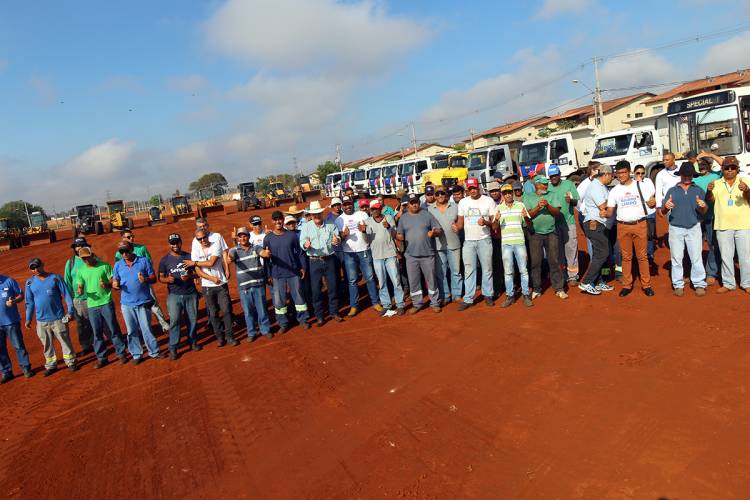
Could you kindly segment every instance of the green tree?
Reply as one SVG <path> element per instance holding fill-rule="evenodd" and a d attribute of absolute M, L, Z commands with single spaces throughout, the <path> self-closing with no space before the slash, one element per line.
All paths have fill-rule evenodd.
<path fill-rule="evenodd" d="M 149 206 L 157 206 L 161 205 L 162 201 L 162 196 L 157 194 L 150 197 L 148 201 Z"/>
<path fill-rule="evenodd" d="M 202 175 L 199 179 L 190 183 L 189 188 L 190 191 L 197 191 L 201 189 L 213 186 L 219 186 L 226 187 L 228 183 L 225 177 L 221 173 L 215 172 Z"/>
<path fill-rule="evenodd" d="M 316 169 L 316 173 L 321 184 L 325 183 L 326 176 L 332 173 L 339 172 L 340 168 L 334 162 L 330 161 L 326 161 L 325 163 L 318 165 Z"/>
<path fill-rule="evenodd" d="M 22 200 L 18 200 L 9 202 L 0 207 L 0 218 L 7 218 L 9 227 L 20 229 L 29 225 L 26 210 L 30 214 L 35 211 L 43 211 L 42 207 L 31 204 Z"/>

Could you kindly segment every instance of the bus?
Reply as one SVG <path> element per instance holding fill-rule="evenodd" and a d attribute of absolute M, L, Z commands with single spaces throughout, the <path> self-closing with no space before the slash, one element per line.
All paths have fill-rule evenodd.
<path fill-rule="evenodd" d="M 669 102 L 667 111 L 669 143 L 670 151 L 676 154 L 680 153 L 708 151 L 722 157 L 731 155 L 736 156 L 740 164 L 740 172 L 746 175 L 750 175 L 750 86 L 746 86 L 699 94 Z M 657 173 L 649 174 L 653 179 Z M 663 167 L 653 169 L 658 172 Z"/>

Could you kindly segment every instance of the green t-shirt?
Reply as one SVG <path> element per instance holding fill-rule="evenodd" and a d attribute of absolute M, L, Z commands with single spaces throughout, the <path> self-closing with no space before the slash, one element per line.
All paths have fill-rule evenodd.
<path fill-rule="evenodd" d="M 694 177 L 693 182 L 695 184 L 706 192 L 709 183 L 716 180 L 721 179 L 719 175 L 713 172 L 710 172 L 705 175 L 697 177 Z M 714 214 L 714 203 L 709 201 L 706 213 L 704 215 L 704 220 L 709 221 L 713 220 Z"/>
<path fill-rule="evenodd" d="M 96 307 L 108 304 L 112 301 L 111 294 L 111 288 L 102 288 L 100 284 L 102 280 L 109 284 L 112 278 L 112 268 L 108 263 L 98 260 L 94 266 L 90 266 L 85 264 L 77 271 L 76 280 L 76 288 L 80 282 L 83 284 L 84 292 L 88 308 Z"/>
<path fill-rule="evenodd" d="M 545 234 L 549 234 L 555 231 L 556 223 L 556 219 L 546 207 L 538 212 L 536 216 L 532 218 L 532 225 L 534 233 L 543 235 Z M 525 193 L 523 196 L 523 204 L 527 209 L 530 212 L 537 206 L 541 198 L 545 198 L 551 206 L 553 199 L 549 192 L 540 197 L 535 193 Z"/>
<path fill-rule="evenodd" d="M 145 245 L 134 243 L 133 245 L 134 255 L 147 258 L 153 265 L 153 260 Z M 123 259 L 118 249 L 115 254 L 115 262 Z"/>
<path fill-rule="evenodd" d="M 558 186 L 554 186 L 550 183 L 548 186 L 548 191 L 549 201 L 552 206 L 560 208 L 562 217 L 559 221 L 561 225 L 563 221 L 567 225 L 573 225 L 576 223 L 575 219 L 574 208 L 577 203 L 568 203 L 565 198 L 567 192 L 569 192 L 573 201 L 576 202 L 580 199 L 575 184 L 569 180 L 562 180 Z"/>
<path fill-rule="evenodd" d="M 86 298 L 85 293 L 78 295 L 76 282 L 77 274 L 81 267 L 85 267 L 85 264 L 81 258 L 76 255 L 67 261 L 65 265 L 63 280 L 74 299 L 85 300 Z"/>

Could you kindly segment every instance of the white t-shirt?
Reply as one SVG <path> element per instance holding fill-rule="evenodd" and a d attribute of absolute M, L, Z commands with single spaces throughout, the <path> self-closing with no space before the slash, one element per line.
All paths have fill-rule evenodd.
<path fill-rule="evenodd" d="M 677 167 L 670 171 L 665 168 L 658 172 L 655 181 L 655 187 L 656 207 L 660 208 L 665 195 L 668 190 L 678 184 L 681 178 L 678 174 L 678 168 Z"/>
<path fill-rule="evenodd" d="M 458 205 L 458 215 L 464 217 L 464 230 L 465 240 L 472 241 L 481 240 L 490 237 L 490 223 L 497 207 L 493 199 L 485 195 L 481 195 L 477 200 L 470 197 L 463 198 Z M 486 225 L 481 226 L 477 223 L 481 216 L 485 219 Z"/>
<path fill-rule="evenodd" d="M 646 217 L 648 213 L 648 205 L 644 212 L 644 203 L 655 194 L 652 186 L 642 183 L 640 185 L 643 196 L 643 203 L 641 200 L 636 182 L 633 181 L 628 185 L 619 184 L 613 187 L 609 193 L 607 203 L 608 208 L 617 208 L 616 215 L 617 221 L 624 222 L 633 222 Z"/>
<path fill-rule="evenodd" d="M 213 266 L 199 268 L 206 274 L 221 278 L 221 283 L 217 284 L 204 278 L 201 278 L 201 283 L 203 287 L 214 287 L 222 285 L 228 281 L 224 272 L 223 265 L 223 250 L 221 246 L 221 242 L 217 241 L 212 243 L 207 249 L 200 245 L 197 250 L 191 253 L 192 260 L 196 262 L 201 262 L 209 260 L 214 255 L 218 257 Z"/>
<path fill-rule="evenodd" d="M 360 222 L 364 223 L 369 216 L 364 211 L 356 211 L 349 215 L 343 213 L 336 218 L 335 225 L 341 231 L 345 226 L 349 228 L 349 235 L 343 240 L 343 252 L 357 252 L 366 251 L 369 247 L 367 240 L 364 233 L 360 232 L 358 226 Z"/>
<path fill-rule="evenodd" d="M 210 232 L 209 235 L 209 243 L 213 244 L 218 242 L 221 246 L 221 250 L 224 251 L 228 249 L 228 247 L 223 237 L 220 233 Z M 202 247 L 195 237 L 192 241 L 191 250 L 191 254 L 196 254 Z"/>
<path fill-rule="evenodd" d="M 576 207 L 583 218 L 585 215 L 585 205 L 583 202 L 585 194 L 587 189 L 590 185 L 593 179 L 586 177 L 581 181 L 577 187 L 577 190 L 579 198 Z"/>

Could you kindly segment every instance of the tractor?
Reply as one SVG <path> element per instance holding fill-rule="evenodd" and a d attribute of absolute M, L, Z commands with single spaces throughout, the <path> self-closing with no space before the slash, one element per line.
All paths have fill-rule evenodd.
<path fill-rule="evenodd" d="M 98 209 L 99 208 L 92 204 L 76 206 L 74 210 L 76 215 L 76 221 L 74 229 L 74 238 L 81 234 L 91 234 L 93 233 L 99 235 L 104 233 L 104 226 Z"/>
<path fill-rule="evenodd" d="M 151 226 L 163 224 L 167 224 L 167 220 L 164 218 L 162 208 L 158 206 L 151 206 L 148 210 L 148 225 Z"/>
<path fill-rule="evenodd" d="M 108 209 L 110 222 L 108 230 L 111 232 L 115 229 L 119 231 L 126 229 L 133 229 L 134 224 L 132 218 L 128 218 L 125 206 L 122 200 L 114 200 L 110 201 L 107 201 L 107 205 Z"/>
<path fill-rule="evenodd" d="M 246 182 L 238 184 L 240 209 L 242 211 L 246 211 L 252 208 L 257 209 L 264 207 L 264 203 L 257 196 L 255 184 L 254 182 Z"/>
<path fill-rule="evenodd" d="M 24 228 L 22 241 L 24 246 L 28 245 L 33 246 L 43 244 L 52 243 L 56 241 L 56 233 L 48 228 L 46 216 L 43 212 L 36 211 L 29 214 L 30 223 L 30 227 Z"/>
<path fill-rule="evenodd" d="M 192 209 L 188 201 L 186 196 L 182 195 L 178 195 L 171 198 L 171 212 L 175 222 L 181 220 L 193 218 L 196 216 Z"/>

